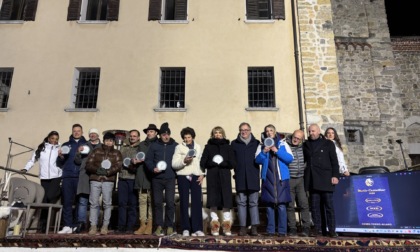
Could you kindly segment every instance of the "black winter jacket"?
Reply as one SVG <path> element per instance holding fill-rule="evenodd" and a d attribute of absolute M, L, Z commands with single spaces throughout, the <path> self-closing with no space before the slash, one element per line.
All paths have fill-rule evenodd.
<path fill-rule="evenodd" d="M 231 144 L 235 155 L 236 162 L 236 166 L 234 169 L 235 173 L 235 177 L 236 191 L 260 191 L 260 166 L 255 161 L 255 154 L 260 143 L 251 133 L 251 138 L 250 142 L 246 145 L 241 139 L 239 133 L 238 136 Z"/>

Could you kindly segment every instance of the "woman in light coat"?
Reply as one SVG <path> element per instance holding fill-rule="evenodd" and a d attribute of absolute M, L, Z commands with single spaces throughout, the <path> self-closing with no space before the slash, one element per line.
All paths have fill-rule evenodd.
<path fill-rule="evenodd" d="M 196 135 L 194 129 L 187 127 L 181 130 L 181 136 L 183 140 L 182 144 L 177 145 L 175 151 L 172 161 L 172 166 L 177 174 L 178 188 L 180 199 L 181 225 L 183 232 L 183 236 L 189 236 L 191 231 L 191 236 L 204 236 L 203 229 L 202 206 L 202 183 L 204 178 L 204 174 L 200 167 L 201 150 L 201 146 L 194 141 Z M 190 195 L 191 197 L 191 223 L 188 212 Z"/>

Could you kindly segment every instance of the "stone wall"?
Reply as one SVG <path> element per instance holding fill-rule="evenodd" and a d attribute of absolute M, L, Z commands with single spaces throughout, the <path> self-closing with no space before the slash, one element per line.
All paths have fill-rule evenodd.
<path fill-rule="evenodd" d="M 348 150 L 347 157 L 349 169 L 356 173 L 361 166 L 386 166 L 393 170 L 404 169 L 404 163 L 400 148 L 394 140 L 401 139 L 406 140 L 401 101 L 401 92 L 398 82 L 399 68 L 395 61 L 387 23 L 384 1 L 357 0 L 331 0 L 337 56 L 337 61 L 340 83 L 340 87 L 344 119 L 344 133 L 346 137 Z M 356 133 L 356 137 L 352 136 Z"/>

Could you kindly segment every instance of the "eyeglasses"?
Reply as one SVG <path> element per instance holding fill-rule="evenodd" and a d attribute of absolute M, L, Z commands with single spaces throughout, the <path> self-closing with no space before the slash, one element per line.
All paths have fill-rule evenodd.
<path fill-rule="evenodd" d="M 249 132 L 251 130 L 247 129 L 240 129 L 240 132 Z"/>
<path fill-rule="evenodd" d="M 293 135 L 293 139 L 301 141 L 299 140 L 302 140 L 302 138 L 294 137 Z"/>

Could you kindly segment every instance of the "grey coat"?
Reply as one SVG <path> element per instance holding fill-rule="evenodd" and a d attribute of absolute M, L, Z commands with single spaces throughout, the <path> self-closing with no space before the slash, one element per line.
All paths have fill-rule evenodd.
<path fill-rule="evenodd" d="M 100 141 L 94 148 L 93 145 L 89 141 L 85 144 L 89 146 L 90 150 L 89 154 L 83 154 L 79 152 L 76 153 L 74 161 L 77 165 L 80 165 L 80 169 L 78 185 L 77 190 L 77 195 L 82 194 L 90 194 L 90 189 L 89 174 L 87 174 L 86 169 L 86 164 L 88 155 L 93 151 L 93 149 L 100 147 L 102 144 Z"/>

